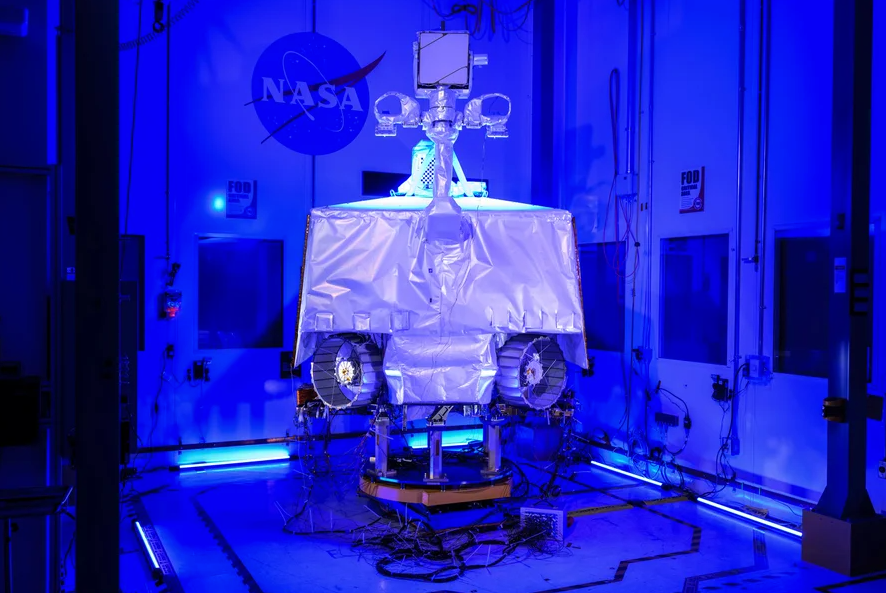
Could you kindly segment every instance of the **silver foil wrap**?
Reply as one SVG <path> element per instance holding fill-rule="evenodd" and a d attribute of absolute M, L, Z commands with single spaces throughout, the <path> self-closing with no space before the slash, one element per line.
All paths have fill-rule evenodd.
<path fill-rule="evenodd" d="M 544 209 L 487 198 L 460 199 L 464 240 L 453 244 L 426 241 L 426 198 L 387 198 L 311 211 L 296 349 L 297 365 L 309 358 L 322 337 L 346 331 L 368 334 L 385 347 L 384 368 L 392 404 L 488 403 L 496 366 L 495 351 L 512 335 L 526 333 L 554 335 L 567 360 L 586 369 L 587 362 L 572 215 L 564 210 Z"/>

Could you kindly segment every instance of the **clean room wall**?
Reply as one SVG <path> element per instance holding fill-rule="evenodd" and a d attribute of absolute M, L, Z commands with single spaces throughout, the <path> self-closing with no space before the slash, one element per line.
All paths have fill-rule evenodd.
<path fill-rule="evenodd" d="M 638 96 L 642 94 L 643 109 L 637 114 L 634 166 L 640 211 L 636 201 L 630 202 L 630 216 L 616 212 L 616 195 L 627 193 L 620 180 L 627 168 L 628 10 L 630 3 L 579 1 L 578 40 L 594 69 L 577 68 L 576 87 L 595 87 L 594 92 L 578 92 L 577 113 L 585 113 L 588 120 L 567 128 L 567 134 L 578 133 L 589 125 L 600 131 L 598 143 L 578 142 L 572 179 L 587 177 L 584 188 L 572 196 L 581 243 L 613 241 L 617 235 L 630 249 L 623 257 L 625 278 L 620 299 L 625 309 L 625 352 L 592 352 L 596 360 L 593 378 L 577 380 L 583 401 L 582 428 L 623 445 L 647 430 L 645 392 L 658 382 L 688 400 L 693 423 L 692 435 L 685 456 L 694 454 L 700 466 L 706 463 L 705 448 L 716 448 L 718 423 L 701 421 L 708 415 L 704 405 L 720 410 L 701 389 L 710 386 L 710 374 L 730 374 L 727 366 L 684 362 L 659 358 L 659 243 L 664 238 L 722 233 L 732 234 L 735 219 L 738 43 L 738 3 L 655 2 L 654 112 L 649 110 L 650 37 L 653 13 L 651 3 L 637 3 L 639 39 L 643 39 L 643 78 L 638 81 Z M 679 215 L 679 178 L 681 171 L 706 167 L 706 209 L 702 212 Z M 617 124 L 619 148 L 619 177 L 613 186 L 609 101 L 609 78 L 611 69 L 618 68 L 622 103 Z M 648 355 L 631 367 L 628 356 L 632 343 L 635 350 L 651 349 L 653 359 L 647 370 Z M 647 414 L 660 410 L 675 413 L 655 397 Z M 651 135 L 654 143 L 654 165 L 651 178 L 648 150 Z M 653 135 L 647 123 L 654 116 Z M 672 449 L 680 446 L 675 433 Z M 585 285 L 594 280 L 582 274 Z M 631 324 L 631 304 L 636 312 Z M 727 336 L 731 356 L 731 333 Z"/>
<path fill-rule="evenodd" d="M 169 141 L 170 183 L 168 224 L 169 256 L 167 260 L 166 131 L 166 34 L 159 35 L 137 47 L 120 51 L 121 232 L 145 235 L 145 348 L 139 358 L 139 437 L 143 446 L 281 436 L 291 424 L 292 408 L 288 386 L 279 384 L 279 350 L 197 350 L 197 296 L 196 235 L 217 234 L 284 240 L 284 263 L 299 262 L 309 186 L 308 159 L 274 142 L 259 144 L 264 131 L 252 108 L 247 108 L 253 65 L 264 47 L 280 36 L 310 27 L 310 11 L 304 2 L 274 3 L 197 3 L 171 30 L 169 84 Z M 259 180 L 259 208 L 256 220 L 229 219 L 212 208 L 215 196 L 223 196 L 228 179 Z M 158 299 L 166 281 L 169 264 L 182 264 L 173 287 L 182 291 L 182 310 L 175 320 L 160 320 Z M 121 42 L 139 39 L 137 5 L 121 3 Z M 284 278 L 284 323 L 294 324 L 294 307 L 297 291 L 297 268 Z M 192 361 L 212 357 L 210 381 L 193 387 L 185 378 Z M 153 24 L 153 5 L 144 3 L 141 36 L 149 33 Z M 134 135 L 132 131 L 136 57 L 139 66 Z M 164 358 L 167 345 L 174 346 L 174 358 Z"/>
<path fill-rule="evenodd" d="M 575 75 L 566 83 L 574 85 L 573 99 L 575 103 L 574 120 L 566 124 L 564 141 L 569 148 L 565 151 L 567 178 L 562 184 L 566 205 L 575 217 L 579 244 L 611 241 L 615 238 L 614 215 L 611 194 L 613 190 L 614 152 L 610 111 L 610 77 L 614 69 L 619 69 L 620 93 L 616 99 L 615 78 L 612 78 L 612 98 L 619 115 L 616 125 L 620 142 L 618 157 L 623 164 L 625 151 L 625 115 L 627 80 L 627 47 L 628 11 L 616 2 L 580 1 L 575 8 Z M 625 410 L 625 387 L 621 373 L 623 354 L 618 352 L 593 351 L 595 377 L 579 382 L 587 403 L 578 414 L 586 429 L 596 428 L 599 418 L 615 418 Z M 589 279 L 583 269 L 582 278 L 585 293 L 589 292 Z M 623 304 L 625 296 L 623 289 L 619 299 Z"/>
<path fill-rule="evenodd" d="M 170 134 L 169 259 L 166 255 L 166 33 L 148 39 L 136 49 L 129 41 L 139 38 L 137 5 L 121 3 L 121 188 L 121 230 L 146 236 L 146 302 L 145 349 L 139 356 L 139 436 L 143 445 L 170 445 L 283 436 L 291 428 L 294 409 L 293 382 L 281 377 L 281 352 L 292 349 L 305 219 L 312 202 L 318 206 L 360 199 L 361 171 L 409 172 L 412 146 L 423 136 L 416 130 L 401 130 L 397 138 L 375 138 L 372 111 L 356 140 L 338 152 L 313 158 L 293 151 L 268 136 L 251 105 L 251 79 L 260 54 L 273 42 L 289 33 L 316 31 L 344 45 L 362 67 L 384 54 L 376 69 L 367 76 L 371 101 L 387 90 L 410 92 L 412 81 L 412 46 L 417 30 L 439 28 L 441 19 L 426 1 L 418 0 L 365 3 L 334 0 L 319 2 L 264 0 L 247 3 L 225 0 L 174 4 L 170 44 Z M 283 341 L 282 348 L 201 350 L 197 344 L 198 300 L 196 236 L 203 234 L 284 240 Z M 509 140 L 484 141 L 482 131 L 464 130 L 456 147 L 468 176 L 488 178 L 495 197 L 529 201 L 531 96 L 531 12 L 522 31 L 506 31 L 500 26 L 473 43 L 474 52 L 489 54 L 489 65 L 476 71 L 476 92 L 507 92 L 514 101 Z M 258 210 L 256 220 L 230 220 L 212 207 L 216 197 L 223 197 L 228 179 L 258 180 Z M 174 287 L 182 291 L 182 309 L 175 321 L 158 319 L 158 303 L 171 263 L 181 263 Z M 209 383 L 188 382 L 186 373 L 193 361 L 211 357 Z M 150 35 L 153 20 L 153 3 L 144 3 L 141 36 Z M 136 57 L 139 64 L 134 141 L 131 136 Z M 448 21 L 449 30 L 464 28 L 463 18 Z M 174 346 L 174 358 L 163 358 L 168 344 Z"/>
<path fill-rule="evenodd" d="M 726 359 L 715 363 L 688 362 L 662 356 L 660 349 L 663 338 L 660 304 L 665 297 L 661 290 L 661 239 L 718 234 L 728 234 L 728 277 L 734 277 L 734 247 L 736 227 L 739 41 L 738 1 L 714 3 L 672 1 L 657 3 L 656 12 L 653 148 L 654 167 L 653 174 L 651 263 L 652 267 L 652 306 L 641 315 L 651 317 L 653 329 L 649 345 L 653 353 L 652 375 L 667 389 L 686 400 L 693 423 L 687 447 L 683 455 L 701 469 L 714 473 L 715 452 L 719 446 L 722 410 L 711 398 L 711 375 L 732 377 L 734 284 L 728 285 L 727 321 L 712 330 L 721 335 L 726 334 Z M 679 214 L 681 172 L 705 168 L 705 208 L 703 212 Z M 682 436 L 682 427 L 669 431 L 671 449 L 679 448 Z M 753 187 L 744 187 L 746 201 L 753 195 Z M 748 96 L 746 109 L 753 108 Z"/>
<path fill-rule="evenodd" d="M 635 348 L 652 348 L 650 368 L 635 362 L 636 373 L 630 374 L 626 353 L 596 352 L 595 376 L 577 380 L 584 408 L 580 416 L 585 431 L 624 444 L 628 417 L 632 431 L 648 431 L 654 446 L 661 442 L 653 415 L 658 410 L 682 416 L 677 405 L 653 393 L 658 382 L 687 401 L 693 428 L 678 462 L 714 474 L 723 413 L 711 396 L 711 374 L 732 378 L 735 294 L 734 245 L 736 226 L 738 111 L 738 1 L 713 3 L 684 0 L 655 1 L 655 40 L 652 127 L 640 126 L 640 203 L 652 206 L 639 214 L 640 265 L 636 274 Z M 763 280 L 763 355 L 774 356 L 773 318 L 776 272 L 774 233 L 827 229 L 830 213 L 831 93 L 833 2 L 772 2 L 768 198 L 765 267 L 741 263 L 740 321 L 740 357 L 757 352 L 760 284 Z M 747 387 L 739 396 L 736 428 L 741 450 L 729 459 L 740 479 L 815 501 L 825 483 L 827 430 L 821 416 L 821 401 L 827 394 L 827 379 L 777 373 L 769 385 Z M 700 364 L 662 358 L 660 350 L 660 238 L 725 233 L 730 235 L 727 340 L 727 365 Z M 627 54 L 627 3 L 579 0 L 578 38 L 584 52 L 594 56 L 573 81 L 579 101 L 577 120 L 567 125 L 567 139 L 590 126 L 609 131 L 608 103 L 601 101 L 610 68 L 622 69 L 622 96 L 625 91 Z M 588 180 L 572 187 L 572 202 L 581 242 L 604 241 L 600 231 L 611 174 L 610 140 L 605 132 L 597 142 L 579 142 L 571 169 L 571 178 Z M 759 18 L 760 3 L 748 2 L 744 173 L 741 258 L 751 258 L 755 253 L 757 107 L 756 103 Z M 883 53 L 884 10 L 876 7 L 872 153 L 872 221 L 883 214 L 883 167 L 878 167 L 883 149 Z M 703 213 L 679 214 L 679 172 L 706 166 L 706 207 Z M 879 510 L 886 508 L 884 481 L 875 479 L 877 463 L 883 457 L 884 423 L 870 421 L 869 426 L 869 489 Z M 875 316 L 875 374 L 872 393 L 883 393 L 883 318 Z M 650 135 L 654 140 L 652 188 L 643 174 Z M 630 349 L 631 278 L 626 281 L 626 352 Z M 683 428 L 671 428 L 665 441 L 675 450 L 683 444 Z M 877 237 L 877 283 L 883 275 L 883 230 Z M 647 35 L 643 79 L 649 87 L 649 39 Z M 651 299 L 643 280 L 649 263 L 652 267 Z M 646 385 L 651 393 L 648 426 L 644 419 Z M 641 116 L 649 120 L 649 98 L 644 91 Z M 625 390 L 632 385 L 631 412 L 626 414 Z M 883 311 L 883 290 L 876 291 L 876 311 Z M 651 317 L 652 333 L 647 339 L 643 322 Z M 644 3 L 648 36 L 651 3 Z M 620 144 L 625 147 L 625 124 L 619 125 Z M 644 234 L 651 222 L 653 242 Z M 633 254 L 628 254 L 628 273 L 633 266 Z M 581 92 L 596 85 L 597 93 Z M 609 225 L 616 215 L 609 210 Z"/>

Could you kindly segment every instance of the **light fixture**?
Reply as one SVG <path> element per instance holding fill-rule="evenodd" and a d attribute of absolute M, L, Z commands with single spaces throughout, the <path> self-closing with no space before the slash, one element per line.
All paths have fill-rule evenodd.
<path fill-rule="evenodd" d="M 356 210 L 414 211 L 423 210 L 429 205 L 431 198 L 412 196 L 393 196 L 332 205 L 330 207 L 335 209 Z M 548 210 L 549 208 L 537 205 L 485 197 L 461 197 L 454 200 L 462 209 L 476 211 L 535 211 Z"/>
<path fill-rule="evenodd" d="M 482 428 L 473 428 L 469 429 L 442 431 L 442 447 L 447 447 L 464 446 L 477 441 L 482 441 Z M 426 433 L 413 433 L 405 436 L 408 445 L 413 449 L 427 449 L 427 442 Z"/>
<path fill-rule="evenodd" d="M 213 201 L 213 209 L 217 211 L 222 211 L 225 207 L 225 199 L 222 197 L 215 197 Z"/>
<path fill-rule="evenodd" d="M 712 501 L 704 498 L 698 497 L 697 502 L 708 506 L 757 523 L 796 537 L 802 537 L 802 532 L 767 520 Z M 616 473 L 661 487 L 662 483 L 633 473 L 618 469 L 596 461 L 591 461 L 592 465 L 603 468 Z"/>
<path fill-rule="evenodd" d="M 802 532 L 752 515 L 724 505 L 702 498 L 698 498 L 697 502 L 757 523 L 796 537 L 802 537 Z"/>
<path fill-rule="evenodd" d="M 603 468 L 615 473 L 645 482 L 661 487 L 663 483 L 629 472 L 595 461 L 591 461 L 592 465 Z"/>
<path fill-rule="evenodd" d="M 237 459 L 213 461 L 196 462 L 178 465 L 179 469 L 189 469 L 213 467 L 233 465 L 241 465 L 272 462 L 277 461 L 287 461 L 290 459 L 289 455 L 281 455 L 275 456 Z"/>
<path fill-rule="evenodd" d="M 153 570 L 160 570 L 159 563 L 148 540 L 142 527 L 138 521 L 135 521 L 134 523 L 138 533 L 145 548 L 149 556 L 152 566 Z"/>
<path fill-rule="evenodd" d="M 226 447 L 211 447 L 187 450 L 180 452 L 178 465 L 171 468 L 183 470 L 210 468 L 224 466 L 245 465 L 272 462 L 284 462 L 290 459 L 289 446 L 276 444 L 272 445 L 257 444 L 253 445 Z"/>

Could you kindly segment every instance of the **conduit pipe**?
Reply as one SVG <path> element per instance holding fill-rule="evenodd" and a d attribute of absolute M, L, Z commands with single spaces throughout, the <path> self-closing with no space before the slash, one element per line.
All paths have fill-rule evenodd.
<path fill-rule="evenodd" d="M 647 265 L 646 307 L 645 315 L 646 323 L 642 345 L 650 350 L 652 346 L 651 332 L 652 318 L 652 257 L 654 252 L 653 237 L 653 217 L 652 213 L 653 191 L 653 171 L 654 159 L 653 155 L 654 125 L 654 115 L 653 104 L 654 100 L 655 46 L 656 27 L 655 0 L 650 2 L 650 32 L 649 55 L 649 73 L 648 126 L 648 163 L 647 167 L 648 185 L 646 221 L 647 225 L 647 251 L 649 258 Z"/>
<path fill-rule="evenodd" d="M 757 167 L 758 175 L 755 255 L 756 267 L 759 275 L 757 355 L 762 357 L 764 349 L 764 327 L 766 303 L 766 262 L 768 191 L 769 122 L 770 91 L 771 19 L 771 0 L 761 0 L 760 15 L 760 55 L 758 81 L 759 85 L 758 118 L 758 160 Z"/>
<path fill-rule="evenodd" d="M 628 60 L 627 118 L 626 159 L 626 173 L 629 177 L 635 173 L 635 145 L 636 123 L 636 110 L 638 105 L 637 94 L 637 56 L 638 42 L 637 35 L 638 19 L 637 0 L 629 0 Z M 631 180 L 631 191 L 634 192 L 634 184 Z"/>
<path fill-rule="evenodd" d="M 743 166 L 744 154 L 744 125 L 745 113 L 744 106 L 746 51 L 746 0 L 739 0 L 739 53 L 738 82 L 737 137 L 737 162 L 734 261 L 734 319 L 733 362 L 734 380 L 732 386 L 735 390 L 739 371 L 741 355 L 740 346 L 740 314 L 741 264 L 742 212 L 744 187 L 743 178 L 744 170 Z"/>

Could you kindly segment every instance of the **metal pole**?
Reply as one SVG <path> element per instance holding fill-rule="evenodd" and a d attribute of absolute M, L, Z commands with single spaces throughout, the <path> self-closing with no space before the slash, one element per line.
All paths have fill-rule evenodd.
<path fill-rule="evenodd" d="M 627 99 L 627 127 L 626 150 L 626 175 L 632 175 L 635 171 L 635 156 L 636 112 L 638 108 L 637 97 L 637 60 L 638 44 L 637 37 L 638 17 L 637 0 L 630 0 L 629 5 L 628 44 L 628 76 Z M 635 189 L 631 182 L 631 193 Z"/>
<path fill-rule="evenodd" d="M 396 473 L 388 468 L 391 425 L 391 419 L 385 414 L 380 416 L 376 419 L 375 426 L 375 474 L 380 477 L 392 476 Z"/>
<path fill-rule="evenodd" d="M 166 227 L 166 251 L 165 255 L 167 268 L 168 272 L 171 265 L 170 220 L 170 93 L 171 61 L 171 26 L 172 22 L 171 17 L 171 2 L 167 2 L 167 8 L 166 13 L 167 17 L 166 28 L 166 79 L 165 98 L 166 102 L 165 159 L 165 173 Z"/>
<path fill-rule="evenodd" d="M 742 260 L 741 253 L 743 229 L 744 185 L 744 157 L 746 69 L 746 0 L 739 0 L 739 46 L 737 136 L 737 163 L 734 256 L 734 267 L 733 352 L 732 360 L 733 368 L 732 396 L 731 403 L 732 408 L 730 432 L 731 436 L 730 450 L 726 454 L 739 455 L 739 418 L 738 409 L 740 402 L 738 384 L 740 380 L 741 354 L 741 285 Z"/>
<path fill-rule="evenodd" d="M 501 461 L 502 457 L 501 450 L 501 429 L 503 422 L 494 420 L 487 423 L 485 434 L 486 438 L 485 447 L 487 451 L 487 464 L 485 469 L 482 473 L 486 476 L 493 477 L 501 473 Z"/>
<path fill-rule="evenodd" d="M 77 474 L 76 591 L 119 591 L 119 473 L 120 443 L 118 278 L 119 272 L 119 109 L 116 98 L 119 87 L 119 3 L 100 0 L 78 0 L 75 5 L 75 31 L 76 223 L 76 350 L 70 354 L 76 359 L 76 435 L 78 463 Z M 112 89 L 112 100 L 97 100 L 97 89 Z"/>
<path fill-rule="evenodd" d="M 757 355 L 762 357 L 764 349 L 764 333 L 766 286 L 766 254 L 767 232 L 768 190 L 769 123 L 770 89 L 771 20 L 771 0 L 761 0 L 760 67 L 760 100 L 758 132 L 760 145 L 758 168 L 759 181 L 758 234 L 759 254 L 758 259 L 759 297 Z"/>
<path fill-rule="evenodd" d="M 741 356 L 740 328 L 741 318 L 740 302 L 741 298 L 741 251 L 743 227 L 742 223 L 744 184 L 744 150 L 746 63 L 746 0 L 739 0 L 739 54 L 738 77 L 737 152 L 737 162 L 734 258 L 734 307 L 733 324 L 734 328 L 733 345 L 733 360 L 734 380 L 732 386 L 736 393 Z"/>
<path fill-rule="evenodd" d="M 873 29 L 873 0 L 834 1 L 834 36 L 832 130 L 832 190 L 830 243 L 833 266 L 833 290 L 830 296 L 828 325 L 830 356 L 828 395 L 823 409 L 827 424 L 827 485 L 816 509 L 804 513 L 803 560 L 852 576 L 886 569 L 886 518 L 876 515 L 866 488 L 867 384 L 867 332 L 870 324 L 869 235 L 870 201 L 870 127 Z"/>
<path fill-rule="evenodd" d="M 656 251 L 653 236 L 653 216 L 651 210 L 654 200 L 653 196 L 654 136 L 654 102 L 655 80 L 655 48 L 656 26 L 655 0 L 651 0 L 650 5 L 649 75 L 649 96 L 647 110 L 648 139 L 647 144 L 648 157 L 647 172 L 648 186 L 647 201 L 648 205 L 646 218 L 647 230 L 647 237 L 646 246 L 648 255 L 647 266 L 646 304 L 644 315 L 644 328 L 642 344 L 644 348 L 652 348 L 652 305 L 653 301 L 652 278 L 653 267 L 652 262 L 653 255 Z"/>
<path fill-rule="evenodd" d="M 443 472 L 442 455 L 442 430 L 429 430 L 428 435 L 429 465 L 429 471 L 425 478 L 425 482 L 433 483 L 438 482 L 445 482 L 447 480 Z"/>

